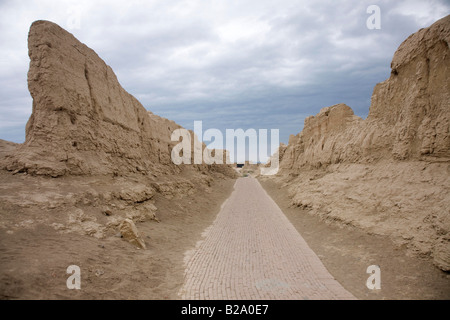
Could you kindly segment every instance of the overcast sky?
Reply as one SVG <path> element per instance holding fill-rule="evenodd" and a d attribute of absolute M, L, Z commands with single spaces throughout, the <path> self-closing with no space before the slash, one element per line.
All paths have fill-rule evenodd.
<path fill-rule="evenodd" d="M 367 117 L 373 86 L 389 77 L 391 59 L 396 49 L 406 37 L 450 13 L 449 1 L 431 0 L 359 1 L 241 0 L 216 0 L 100 1 L 0 0 L 0 138 L 16 142 L 25 141 L 25 125 L 31 113 L 32 103 L 26 80 L 29 61 L 27 53 L 27 33 L 32 22 L 41 19 L 53 21 L 72 33 L 81 41 L 93 49 L 113 68 L 122 86 L 153 113 L 173 120 L 191 130 L 195 120 L 203 120 L 203 128 L 234 129 L 280 129 L 280 141 L 287 143 L 290 134 L 296 134 L 301 131 L 305 117 L 316 114 L 321 108 L 340 103 L 347 103 L 360 117 Z M 372 15 L 366 11 L 370 5 L 378 5 L 381 11 L 381 29 L 367 29 L 366 21 Z"/>

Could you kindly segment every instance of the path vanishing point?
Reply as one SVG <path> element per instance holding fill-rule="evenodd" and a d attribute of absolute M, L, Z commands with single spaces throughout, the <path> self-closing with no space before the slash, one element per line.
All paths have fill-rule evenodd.
<path fill-rule="evenodd" d="M 185 283 L 178 294 L 184 299 L 287 299 L 355 299 L 355 297 L 341 286 L 326 269 L 318 257 L 310 248 L 302 237 L 255 178 L 238 178 L 231 195 L 226 201 L 213 224 L 205 231 L 203 240 L 198 243 L 196 248 L 186 255 Z"/>

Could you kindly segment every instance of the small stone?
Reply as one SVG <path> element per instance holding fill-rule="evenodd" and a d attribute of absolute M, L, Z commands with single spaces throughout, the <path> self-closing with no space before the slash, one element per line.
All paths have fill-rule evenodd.
<path fill-rule="evenodd" d="M 95 272 L 95 275 L 98 277 L 104 274 L 104 271 L 99 269 L 98 268 Z"/>
<path fill-rule="evenodd" d="M 119 229 L 122 236 L 131 243 L 136 246 L 141 248 L 146 249 L 146 246 L 144 241 L 140 235 L 134 223 L 131 219 L 125 219 L 120 225 Z"/>

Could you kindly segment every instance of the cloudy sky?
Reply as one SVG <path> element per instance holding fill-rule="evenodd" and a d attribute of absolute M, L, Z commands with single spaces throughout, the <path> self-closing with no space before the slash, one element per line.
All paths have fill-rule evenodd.
<path fill-rule="evenodd" d="M 321 108 L 339 103 L 347 103 L 360 117 L 367 117 L 373 86 L 389 77 L 391 59 L 396 49 L 406 37 L 450 13 L 449 0 L 372 0 L 368 1 L 354 0 L 331 1 L 311 0 L 199 0 L 112 1 L 78 0 L 74 1 L 26 0 L 0 0 L 0 139 L 21 142 L 25 140 L 25 125 L 31 113 L 32 101 L 27 89 L 26 79 L 29 60 L 27 53 L 27 33 L 32 22 L 41 19 L 53 21 L 72 33 L 81 41 L 93 49 L 113 68 L 122 86 L 137 98 L 149 110 L 156 114 L 173 120 L 191 130 L 195 120 L 203 120 L 203 128 L 234 129 L 280 129 L 280 141 L 287 143 L 290 135 L 301 131 L 305 117 L 316 114 Z M 372 16 L 366 10 L 371 4 L 380 7 L 380 29 L 369 29 L 366 22 Z"/>

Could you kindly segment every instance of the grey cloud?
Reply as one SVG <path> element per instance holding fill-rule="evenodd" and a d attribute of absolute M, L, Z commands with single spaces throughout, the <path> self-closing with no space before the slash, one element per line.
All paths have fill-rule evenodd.
<path fill-rule="evenodd" d="M 382 30 L 370 30 L 366 29 L 367 7 L 374 1 L 273 1 L 265 0 L 212 3 L 201 1 L 137 1 L 109 3 L 61 1 L 52 9 L 51 2 L 44 0 L 40 6 L 9 1 L 7 13 L 16 12 L 27 18 L 13 23 L 0 12 L 0 21 L 10 21 L 13 29 L 0 35 L 0 39 L 8 43 L 8 53 L 22 56 L 14 62 L 1 63 L 0 83 L 5 87 L 0 92 L 0 137 L 20 142 L 24 136 L 16 133 L 25 128 L 26 116 L 31 110 L 31 103 L 26 88 L 26 71 L 29 63 L 26 54 L 26 30 L 33 18 L 53 18 L 67 28 L 67 8 L 79 4 L 82 10 L 81 29 L 69 30 L 80 40 L 95 50 L 113 69 L 124 88 L 139 99 L 143 105 L 154 113 L 173 120 L 192 130 L 193 120 L 203 120 L 206 128 L 279 128 L 282 142 L 287 142 L 289 135 L 298 133 L 302 129 L 304 117 L 317 113 L 323 107 L 342 102 L 352 107 L 357 115 L 367 117 L 373 86 L 388 77 L 391 58 L 399 44 L 410 34 L 449 11 L 450 7 L 443 1 L 430 1 L 430 19 L 408 6 L 408 1 L 377 0 L 382 12 Z M 224 28 L 236 22 L 238 29 L 229 31 L 230 40 L 222 34 Z M 7 134 L 6 126 L 15 124 L 15 135 Z M 21 116 L 10 117 L 12 110 L 20 110 Z M 7 118 L 16 119 L 6 124 Z M 36 16 L 44 12 L 44 17 Z"/>

